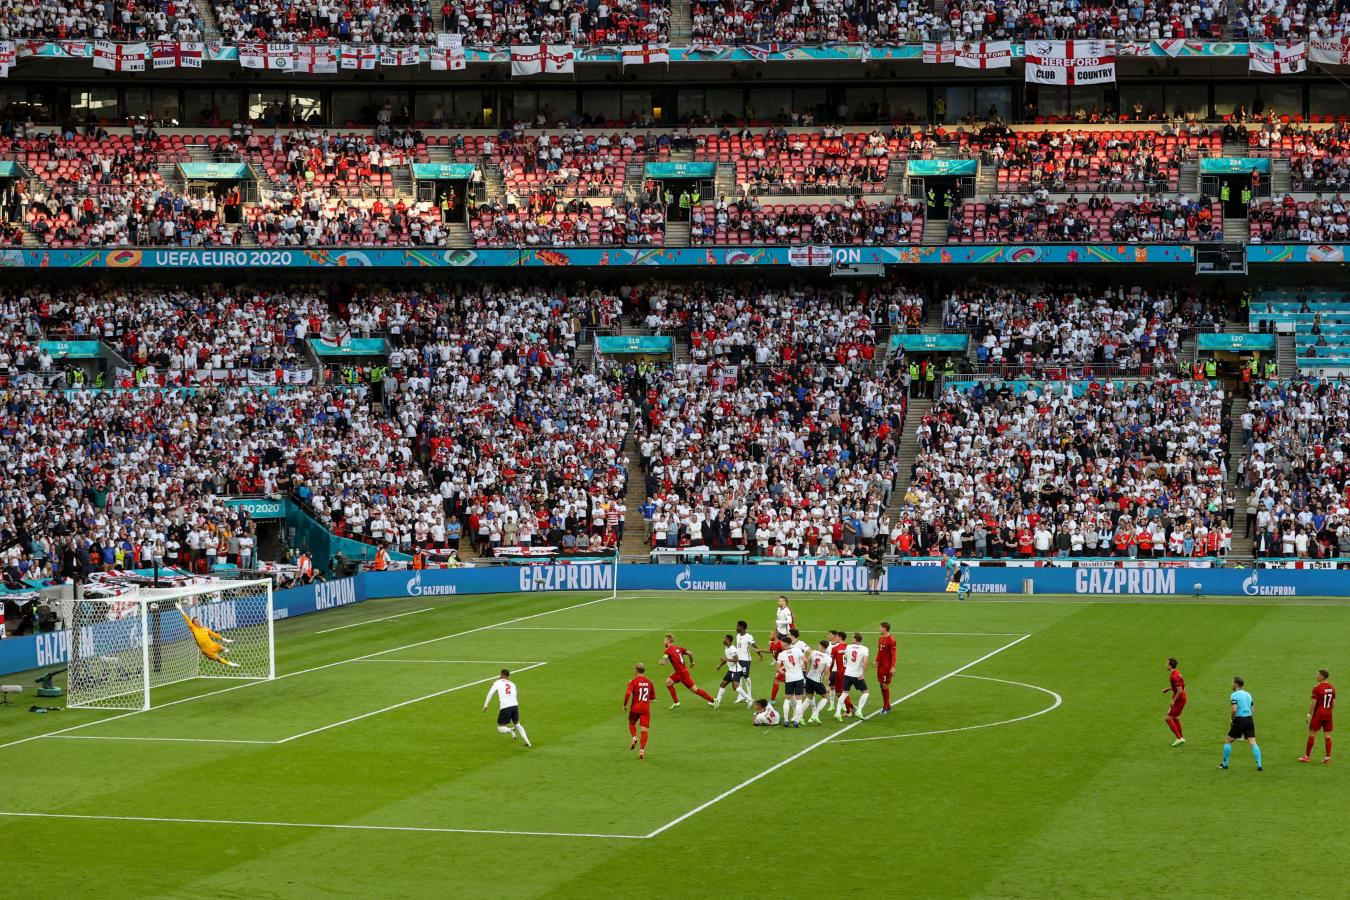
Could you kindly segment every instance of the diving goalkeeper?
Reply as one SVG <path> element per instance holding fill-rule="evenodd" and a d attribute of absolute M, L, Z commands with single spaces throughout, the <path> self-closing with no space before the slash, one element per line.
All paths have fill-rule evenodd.
<path fill-rule="evenodd" d="M 229 650 L 225 645 L 233 643 L 233 641 L 203 625 L 199 618 L 191 617 L 183 610 L 181 603 L 175 603 L 176 607 L 185 620 L 200 651 L 205 657 L 219 664 L 231 667 L 240 667 L 239 664 L 227 658 Z"/>

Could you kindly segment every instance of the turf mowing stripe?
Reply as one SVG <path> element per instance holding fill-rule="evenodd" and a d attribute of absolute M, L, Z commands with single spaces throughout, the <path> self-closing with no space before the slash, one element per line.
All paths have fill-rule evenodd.
<path fill-rule="evenodd" d="M 0 817 L 45 818 L 101 821 L 251 826 L 289 828 L 432 833 L 506 835 L 538 837 L 561 837 L 630 840 L 644 840 L 648 836 L 642 835 L 479 829 L 421 826 L 369 825 L 336 823 L 317 823 L 160 817 L 21 812 L 0 811 Z"/>
<path fill-rule="evenodd" d="M 672 630 L 684 633 L 726 633 L 726 628 L 680 628 L 670 629 L 665 626 L 655 626 L 651 628 L 562 626 L 557 627 L 539 626 L 522 626 L 518 627 L 501 628 L 507 631 L 620 632 L 651 633 Z M 939 632 L 891 631 L 891 635 L 906 636 L 954 636 L 995 637 L 999 636 L 1014 637 L 1020 636 L 1022 632 Z M 880 632 L 863 630 L 858 633 L 864 634 L 876 634 Z"/>
<path fill-rule="evenodd" d="M 279 675 L 272 682 L 354 662 L 362 661 L 440 641 L 468 635 L 548 615 L 555 614 L 589 606 L 616 598 L 603 597 L 568 606 L 528 615 L 435 638 L 420 641 L 368 654 Z M 45 733 L 34 735 L 0 744 L 0 750 L 38 740 L 160 709 L 229 692 L 271 683 L 265 680 L 251 680 L 244 683 L 179 699 L 146 709 L 135 710 Z"/>
<path fill-rule="evenodd" d="M 1063 699 L 1057 692 L 1040 686 L 1004 679 L 962 674 L 955 677 L 994 682 L 1028 688 L 1047 694 L 1053 698 L 1053 702 L 1048 706 L 1038 711 L 1015 718 L 980 724 L 929 731 L 844 739 L 836 742 L 840 744 L 888 740 L 913 737 L 940 735 L 989 728 L 1016 723 L 1038 717 L 1053 711 L 1062 705 Z"/>
<path fill-rule="evenodd" d="M 316 728 L 272 742 L 276 744 L 284 744 L 291 741 L 355 722 L 440 696 L 499 679 L 498 674 L 459 685 L 400 702 L 389 706 Z M 524 672 L 547 664 L 542 662 L 522 667 L 516 672 Z"/>
<path fill-rule="evenodd" d="M 654 830 L 646 835 L 647 838 L 654 838 L 789 764 L 845 734 L 865 721 L 879 714 L 879 710 L 863 719 L 856 720 L 803 749 Z M 894 701 L 892 707 L 898 705 L 1028 639 L 1031 634 L 1024 634 L 1016 639 L 940 677 Z"/>
<path fill-rule="evenodd" d="M 316 635 L 325 634 L 360 626 L 380 622 L 394 620 L 407 616 L 436 609 L 439 607 L 429 607 L 421 609 L 403 613 L 356 622 L 336 627 L 312 632 Z"/>

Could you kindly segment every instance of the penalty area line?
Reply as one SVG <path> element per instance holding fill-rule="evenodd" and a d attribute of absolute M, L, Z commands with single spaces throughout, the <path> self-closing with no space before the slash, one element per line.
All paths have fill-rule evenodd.
<path fill-rule="evenodd" d="M 1063 697 L 1055 691 L 1040 686 L 1006 679 L 963 674 L 956 677 L 986 681 L 1022 687 L 1041 692 L 1054 699 L 1049 705 L 1035 712 L 1013 718 L 992 722 L 936 730 L 864 737 L 860 738 L 848 738 L 835 742 L 839 744 L 867 742 L 915 737 L 949 734 L 990 728 L 1017 723 L 1038 717 L 1050 713 L 1062 705 Z"/>
<path fill-rule="evenodd" d="M 879 715 L 879 710 L 862 719 L 858 719 L 716 796 L 648 833 L 646 838 L 654 838 L 700 813 L 817 749 L 839 738 L 867 720 Z M 1013 647 L 1029 638 L 1032 634 L 1024 634 L 1014 640 L 931 681 L 894 701 L 893 707 L 910 699 Z"/>
<path fill-rule="evenodd" d="M 259 679 L 175 700 L 147 709 L 138 709 L 52 731 L 20 738 L 0 744 L 0 750 L 137 715 L 178 705 L 229 692 L 272 683 L 288 678 L 328 669 L 337 666 L 371 659 L 441 641 L 492 630 L 519 622 L 582 608 L 616 599 L 612 597 L 602 597 L 591 600 L 503 621 L 354 657 L 282 674 L 271 680 Z"/>
<path fill-rule="evenodd" d="M 360 621 L 332 628 L 325 629 L 313 632 L 317 635 L 325 634 L 360 626 L 386 621 L 394 620 L 419 613 L 432 611 L 438 607 L 429 607 L 402 613 Z"/>
<path fill-rule="evenodd" d="M 427 826 L 370 825 L 343 823 L 318 823 L 227 819 L 132 816 L 0 811 L 0 816 L 19 818 L 41 818 L 120 822 L 249 826 L 261 827 L 419 833 L 504 835 L 511 836 L 580 838 L 626 840 L 643 840 L 645 835 L 636 835 L 601 833 L 583 833 L 460 828 Z"/>

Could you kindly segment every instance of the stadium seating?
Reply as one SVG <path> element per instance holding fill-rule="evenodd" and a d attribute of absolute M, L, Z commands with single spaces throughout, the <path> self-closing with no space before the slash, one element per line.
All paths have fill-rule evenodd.
<path fill-rule="evenodd" d="M 664 243 L 664 210 L 650 204 L 614 204 L 595 206 L 577 199 L 566 204 L 560 202 L 534 211 L 511 211 L 497 203 L 480 206 L 470 224 L 472 238 L 478 247 L 505 246 L 658 246 Z"/>
<path fill-rule="evenodd" d="M 1243 433 L 1246 456 L 1240 473 L 1253 498 L 1247 529 L 1253 536 L 1253 553 L 1258 556 L 1311 559 L 1350 555 L 1350 510 L 1346 501 L 1347 474 L 1344 463 L 1334 451 L 1350 428 L 1350 387 L 1339 381 L 1301 379 L 1287 382 L 1254 384 L 1243 422 Z"/>
<path fill-rule="evenodd" d="M 843 189 L 865 192 L 882 192 L 893 159 L 903 161 L 911 147 L 922 142 L 922 135 L 915 139 L 888 138 L 879 131 L 868 133 L 847 133 L 834 129 L 791 133 L 778 127 L 765 133 L 753 133 L 748 130 L 700 138 L 694 158 L 735 163 L 737 184 L 743 194 L 833 193 Z"/>
<path fill-rule="evenodd" d="M 206 29 L 193 3 L 150 3 L 133 0 L 112 4 L 83 0 L 61 3 L 19 3 L 14 0 L 5 0 L 0 5 L 0 20 L 4 22 L 5 39 L 89 40 L 140 41 L 162 39 L 201 41 Z"/>
<path fill-rule="evenodd" d="M 623 0 L 597 5 L 577 2 L 542 5 L 514 0 L 446 0 L 441 8 L 447 30 L 463 35 L 465 45 L 488 47 L 550 43 L 586 46 L 665 42 L 669 40 L 670 0 Z"/>
<path fill-rule="evenodd" d="M 1204 296 L 1177 291 L 1120 287 L 1091 289 L 1081 285 L 1023 284 L 974 283 L 950 292 L 942 308 L 944 331 L 970 334 L 976 369 L 1002 375 L 1036 374 L 1060 379 L 1072 375 L 1128 375 L 1159 376 L 1176 372 L 1182 362 L 1177 353 L 1186 334 L 1192 330 L 1211 330 L 1222 315 Z"/>
<path fill-rule="evenodd" d="M 401 0 L 388 4 L 365 4 L 342 0 L 320 3 L 310 0 L 265 0 L 248 4 L 211 0 L 221 31 L 231 41 L 261 41 L 303 43 L 325 43 L 332 40 L 353 44 L 401 44 L 434 43 L 433 22 L 429 4 L 423 0 Z"/>
<path fill-rule="evenodd" d="M 949 241 L 955 243 L 1068 241 L 1073 242 L 1094 242 L 1103 241 L 1124 243 L 1219 240 L 1222 236 L 1222 210 L 1219 201 L 1211 201 L 1207 206 L 1184 197 L 1177 200 L 1120 202 L 1104 197 L 1081 201 L 1074 196 L 1062 201 L 1050 199 L 1044 195 L 1025 195 L 995 198 L 991 203 L 965 203 L 955 209 L 949 223 Z"/>
<path fill-rule="evenodd" d="M 1350 367 L 1350 301 L 1343 292 L 1307 290 L 1266 290 L 1253 299 L 1249 315 L 1252 329 L 1294 334 L 1296 359 L 1300 374 L 1341 376 Z"/>
<path fill-rule="evenodd" d="M 1096 191 L 1139 192 L 1154 190 L 1177 191 L 1181 162 L 1206 152 L 1217 156 L 1221 151 L 1221 133 L 1202 128 L 1181 132 L 1175 129 L 1145 130 L 1128 128 L 1030 132 L 992 126 L 973 134 L 962 133 L 959 144 L 968 153 L 978 153 L 984 165 L 997 165 L 997 183 L 999 192 L 1037 187 L 1058 191 Z"/>
<path fill-rule="evenodd" d="M 316 189 L 295 193 L 283 190 L 275 193 L 264 203 L 249 206 L 247 210 L 250 225 L 259 243 L 265 246 L 445 246 L 448 242 L 440 211 L 430 202 L 420 201 L 409 204 L 403 200 L 385 201 L 332 196 L 323 190 Z"/>
<path fill-rule="evenodd" d="M 1306 243 L 1345 242 L 1350 235 L 1350 218 L 1347 214 L 1347 205 L 1339 195 L 1329 199 L 1295 200 L 1290 194 L 1277 201 L 1254 201 L 1249 208 L 1250 233 L 1253 242 L 1301 242 Z"/>
<path fill-rule="evenodd" d="M 912 531 L 930 524 L 943 536 L 940 541 L 970 555 L 1004 557 L 1098 556 L 1190 557 L 1223 555 L 1231 544 L 1230 522 L 1225 518 L 1228 432 L 1226 394 L 1207 382 L 1163 381 L 1134 383 L 1095 381 L 1060 389 L 977 383 L 972 387 L 948 387 L 917 427 L 918 452 L 899 525 Z"/>
<path fill-rule="evenodd" d="M 714 204 L 704 205 L 693 213 L 690 241 L 692 245 L 790 244 L 812 244 L 835 245 L 921 242 L 923 228 L 923 206 L 916 201 L 899 200 L 872 205 L 857 199 L 833 203 L 762 204 L 752 199 L 729 204 L 723 199 Z"/>

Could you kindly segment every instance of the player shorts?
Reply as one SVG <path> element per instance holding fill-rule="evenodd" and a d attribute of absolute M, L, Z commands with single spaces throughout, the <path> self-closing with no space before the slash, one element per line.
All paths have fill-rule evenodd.
<path fill-rule="evenodd" d="M 779 683 L 784 683 L 786 679 L 785 680 L 784 674 L 780 672 L 775 675 L 775 681 Z"/>
<path fill-rule="evenodd" d="M 1233 740 L 1255 739 L 1256 733 L 1253 716 L 1241 716 L 1239 717 L 1234 717 L 1228 732 L 1228 737 Z"/>
<path fill-rule="evenodd" d="M 809 678 L 805 680 L 805 690 L 807 695 L 818 696 L 824 696 L 826 693 L 825 685 L 820 681 L 816 681 Z"/>
<path fill-rule="evenodd" d="M 1310 732 L 1322 731 L 1328 734 L 1333 733 L 1333 720 L 1331 715 L 1324 715 L 1322 716 L 1314 716 L 1309 723 L 1309 728 Z"/>
<path fill-rule="evenodd" d="M 1187 702 L 1187 698 L 1185 694 L 1180 694 L 1174 698 L 1167 715 L 1171 718 L 1176 718 L 1180 716 L 1185 707 Z"/>
<path fill-rule="evenodd" d="M 891 684 L 893 677 L 893 671 L 889 672 L 878 672 L 877 679 L 879 683 L 884 686 L 888 686 Z"/>
<path fill-rule="evenodd" d="M 804 696 L 805 692 L 805 679 L 793 681 L 785 681 L 785 696 Z"/>
<path fill-rule="evenodd" d="M 644 728 L 649 727 L 650 721 L 650 711 L 636 712 L 629 711 L 629 723 L 638 725 Z"/>
<path fill-rule="evenodd" d="M 844 676 L 842 692 L 846 692 L 855 689 L 861 692 L 869 691 L 865 678 L 861 677 L 848 676 Z"/>
<path fill-rule="evenodd" d="M 751 664 L 750 660 L 740 660 L 741 674 L 740 678 L 750 678 L 750 673 Z"/>
<path fill-rule="evenodd" d="M 694 683 L 691 674 L 686 670 L 682 672 L 673 673 L 670 677 L 671 685 L 683 685 L 692 690 L 694 687 Z"/>
<path fill-rule="evenodd" d="M 510 724 L 518 724 L 519 720 L 519 707 L 514 705 L 513 706 L 501 708 L 498 714 L 497 725 L 502 726 Z"/>

